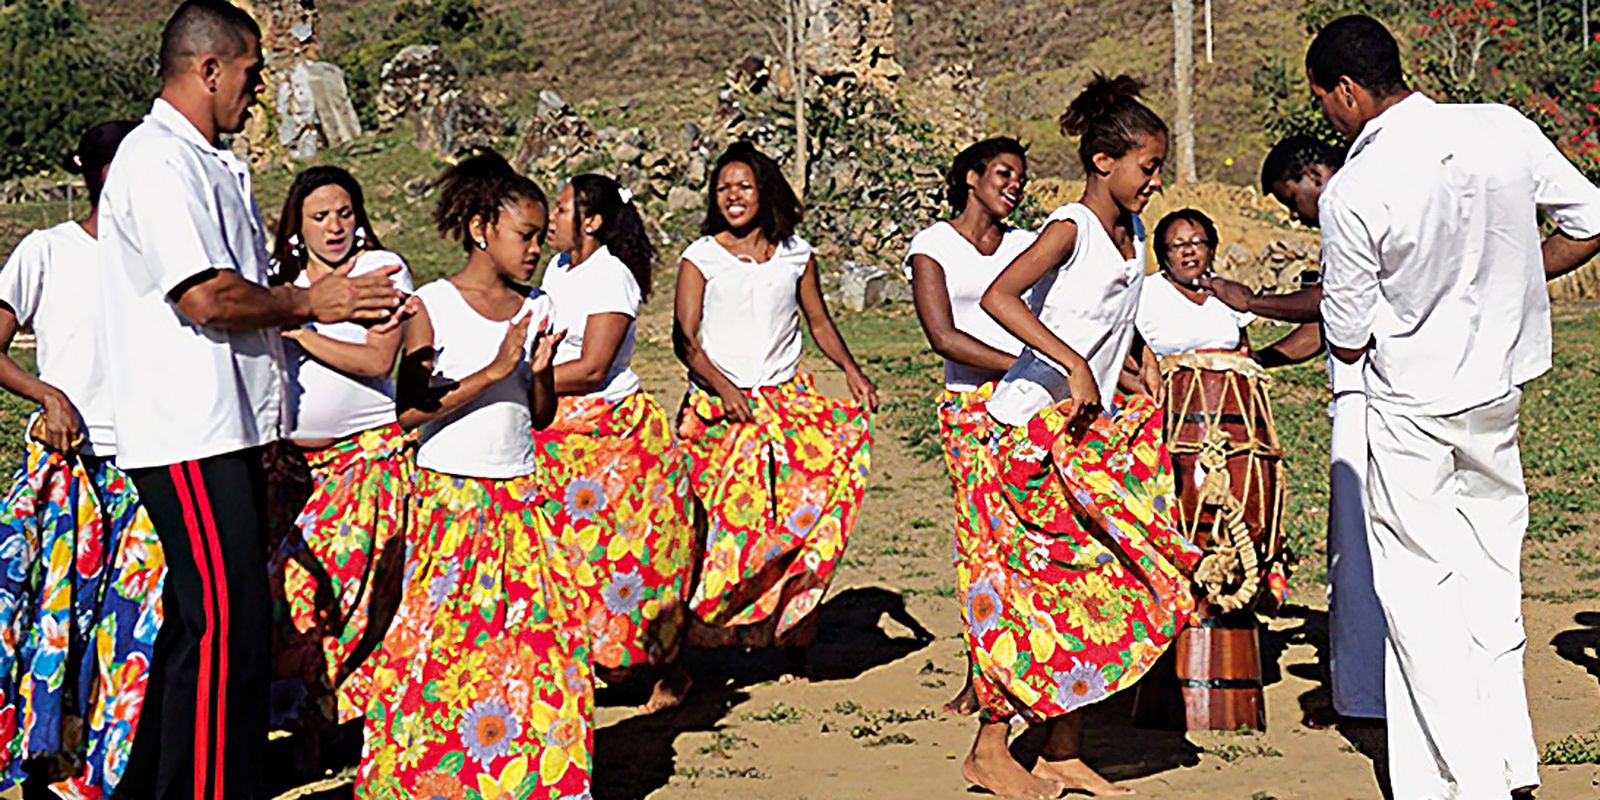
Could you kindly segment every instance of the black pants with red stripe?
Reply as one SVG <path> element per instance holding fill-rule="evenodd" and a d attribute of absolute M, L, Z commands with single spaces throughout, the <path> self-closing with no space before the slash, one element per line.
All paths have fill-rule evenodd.
<path fill-rule="evenodd" d="M 168 569 L 163 598 L 165 621 L 155 647 L 147 698 L 119 795 L 126 798 L 230 800 L 257 797 L 267 745 L 270 613 L 264 533 L 266 486 L 260 448 L 162 467 L 129 470 L 165 551 Z"/>

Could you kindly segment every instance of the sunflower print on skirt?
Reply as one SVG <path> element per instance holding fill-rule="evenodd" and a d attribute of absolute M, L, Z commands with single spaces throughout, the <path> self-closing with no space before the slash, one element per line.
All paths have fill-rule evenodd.
<path fill-rule="evenodd" d="M 320 449 L 303 451 L 310 482 L 309 499 L 279 543 L 269 563 L 270 583 L 275 601 L 276 647 L 273 659 L 279 675 L 274 685 L 275 708 L 281 717 L 300 712 L 302 705 L 319 710 L 318 724 L 362 718 L 370 703 L 372 660 L 368 658 L 388 627 L 399 605 L 406 533 L 412 516 L 410 506 L 413 435 L 406 434 L 396 423 L 360 432 Z"/>
<path fill-rule="evenodd" d="M 547 514 L 540 506 L 537 476 L 498 480 L 456 477 L 419 468 L 416 479 L 417 547 L 407 560 L 404 595 L 399 613 L 375 657 L 374 701 L 365 721 L 366 749 L 358 773 L 355 794 L 363 799 L 460 798 L 466 800 L 582 798 L 589 797 L 593 726 L 593 690 L 587 629 L 575 612 L 583 597 Z"/>
<path fill-rule="evenodd" d="M 688 471 L 681 452 L 672 440 L 669 421 L 663 409 L 649 394 L 640 391 L 616 403 L 599 397 L 563 397 L 553 424 L 534 433 L 540 481 L 548 498 L 546 502 L 575 567 L 575 580 L 585 593 L 594 665 L 611 670 L 670 663 L 676 656 L 682 636 L 693 532 L 688 515 L 689 494 Z"/>
<path fill-rule="evenodd" d="M 1140 395 L 1083 428 L 1069 428 L 1066 402 L 1040 413 L 1024 427 L 1000 428 L 988 447 L 972 449 L 973 516 L 957 569 L 962 610 L 975 665 L 975 686 L 986 719 L 1018 717 L 1035 722 L 1070 713 L 1129 686 L 1144 675 L 1187 622 L 1196 605 L 1188 577 L 1201 554 L 1174 526 L 1171 465 L 1161 438 L 1161 411 L 1151 398 Z"/>
<path fill-rule="evenodd" d="M 783 385 L 752 390 L 749 400 L 756 422 L 736 425 L 727 421 L 720 398 L 695 387 L 686 395 L 679 421 L 679 436 L 689 461 L 691 486 L 704 512 L 707 526 L 697 583 L 689 604 L 699 623 L 690 629 L 694 644 L 758 646 L 770 645 L 798 627 L 818 607 L 844 549 L 863 497 L 870 464 L 871 422 L 866 412 L 852 402 L 817 395 L 810 376 L 801 373 Z"/>

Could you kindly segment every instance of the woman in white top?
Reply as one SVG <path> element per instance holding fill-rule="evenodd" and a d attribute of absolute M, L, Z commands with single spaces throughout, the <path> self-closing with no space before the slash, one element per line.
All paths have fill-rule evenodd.
<path fill-rule="evenodd" d="M 396 399 L 403 427 L 420 430 L 414 496 L 416 520 L 401 607 L 379 653 L 356 796 L 371 798 L 454 796 L 492 784 L 504 793 L 580 797 L 589 793 L 593 690 L 586 628 L 580 615 L 581 593 L 542 496 L 531 433 L 550 424 L 557 410 L 552 359 L 562 334 L 551 332 L 553 309 L 548 297 L 526 285 L 535 273 L 548 219 L 546 195 L 497 155 L 487 151 L 465 159 L 443 174 L 434 219 L 441 232 L 463 244 L 467 262 L 457 273 L 419 289 L 421 307 L 407 324 Z"/>
<path fill-rule="evenodd" d="M 687 470 L 663 407 L 643 389 L 630 366 L 640 305 L 649 294 L 655 252 L 630 194 L 612 178 L 585 173 L 572 178 L 557 196 L 551 216 L 549 244 L 560 253 L 546 269 L 541 285 L 555 303 L 557 327 L 568 332 L 555 352 L 554 387 L 560 397 L 555 422 L 535 433 L 536 453 L 546 494 L 562 504 L 558 528 L 581 563 L 580 583 L 589 601 L 587 619 L 593 641 L 592 658 L 599 679 L 619 682 L 638 669 L 674 665 L 684 623 L 684 599 L 692 561 Z M 687 672 L 675 667 L 661 679 L 643 711 L 652 712 L 679 703 L 690 685 Z"/>
<path fill-rule="evenodd" d="M 294 447 L 279 447 L 273 462 L 273 498 L 288 506 L 268 534 L 275 538 L 269 568 L 278 624 L 273 633 L 275 724 L 292 723 L 314 751 L 324 725 L 361 718 L 370 702 L 371 664 L 367 657 L 388 627 L 398 605 L 407 527 L 411 456 L 397 419 L 392 378 L 403 329 L 398 318 L 378 325 L 312 322 L 285 331 L 287 437 Z M 383 248 L 372 230 L 361 187 L 350 173 L 335 166 L 315 166 L 300 173 L 291 185 L 275 230 L 273 283 L 306 287 L 330 274 L 355 275 L 386 272 L 397 289 L 410 294 L 413 282 L 401 257 Z"/>
<path fill-rule="evenodd" d="M 1013 138 L 997 137 L 974 143 L 956 156 L 946 178 L 946 197 L 956 217 L 930 226 L 912 238 L 906 264 L 921 325 L 933 349 L 945 359 L 944 376 L 945 389 L 937 410 L 945 458 L 953 486 L 956 508 L 954 560 L 959 588 L 970 585 L 977 564 L 966 557 L 979 525 L 971 500 L 972 459 L 977 450 L 986 446 L 994 425 L 984 407 L 997 381 L 1021 353 L 1022 345 L 979 306 L 982 295 L 998 274 L 1036 239 L 1032 232 L 1012 227 L 1006 222 L 1021 201 L 1026 181 L 1026 150 Z M 947 712 L 965 715 L 978 711 L 970 670 L 963 692 L 944 706 Z"/>
<path fill-rule="evenodd" d="M 131 481 L 115 464 L 116 450 L 103 335 L 97 205 L 110 161 L 135 122 L 106 122 L 88 129 L 65 166 L 84 178 L 89 194 L 88 216 L 26 235 L 0 270 L 0 388 L 41 405 L 27 428 L 25 460 L 0 508 L 0 702 L 0 714 L 9 722 L 0 738 L 0 751 L 14 757 L 0 760 L 0 791 L 26 780 L 28 795 L 48 796 L 47 783 L 61 796 L 111 796 L 121 778 L 140 717 L 156 635 L 164 620 L 160 601 L 166 570 L 162 548 Z M 14 361 L 9 352 L 15 333 L 26 325 L 35 333 L 38 377 Z M 97 690 L 81 697 L 75 688 L 91 684 Z"/>
<path fill-rule="evenodd" d="M 1064 133 L 1081 137 L 1079 154 L 1088 178 L 1082 199 L 1052 212 L 1034 245 L 1006 267 L 985 294 L 981 305 L 1027 346 L 995 390 L 986 407 L 998 426 L 990 448 L 976 458 L 978 516 L 993 522 L 975 559 L 990 558 L 990 571 L 970 585 L 965 600 L 982 714 L 975 745 L 965 764 L 966 777 L 1005 796 L 1055 796 L 1064 787 L 1101 796 L 1129 792 L 1107 781 L 1081 760 L 1082 708 L 1131 685 L 1148 670 L 1181 628 L 1194 604 L 1186 571 L 1200 553 L 1177 533 L 1170 514 L 1171 473 L 1162 445 L 1159 408 L 1149 393 L 1127 397 L 1120 409 L 1112 404 L 1119 375 L 1134 336 L 1134 318 L 1144 277 L 1144 228 L 1137 215 L 1159 187 L 1168 141 L 1166 125 L 1137 99 L 1142 85 L 1126 75 L 1113 79 L 1097 74 L 1061 117 Z M 1015 715 L 1050 728 L 1034 774 L 1025 773 L 1007 751 L 1007 720 Z M 1151 358 L 1143 371 L 1148 388 L 1160 377 Z"/>
<path fill-rule="evenodd" d="M 1245 329 L 1256 318 L 1251 314 L 1234 310 L 1199 285 L 1200 279 L 1211 272 L 1218 242 L 1216 227 L 1209 217 L 1196 209 L 1186 208 L 1168 213 L 1158 224 L 1154 233 L 1157 261 L 1161 269 L 1160 277 L 1146 281 L 1140 296 L 1135 325 L 1142 341 L 1159 357 L 1205 350 L 1250 351 Z"/>
<path fill-rule="evenodd" d="M 692 385 L 680 414 L 679 435 L 689 459 L 692 489 L 704 510 L 710 527 L 692 600 L 691 642 L 714 645 L 785 646 L 798 671 L 815 634 L 814 617 L 851 530 L 865 489 L 876 388 L 861 371 L 828 315 L 811 246 L 794 234 L 801 217 L 801 205 L 775 162 L 746 142 L 733 144 L 718 160 L 711 174 L 703 236 L 684 251 L 676 289 L 674 343 L 679 359 L 689 368 Z M 842 371 L 855 403 L 832 400 L 816 393 L 810 376 L 799 371 L 801 312 L 817 345 Z"/>

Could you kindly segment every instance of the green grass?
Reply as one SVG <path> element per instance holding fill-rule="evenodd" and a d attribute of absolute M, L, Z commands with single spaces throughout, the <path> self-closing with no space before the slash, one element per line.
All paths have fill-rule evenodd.
<path fill-rule="evenodd" d="M 1574 734 L 1546 744 L 1541 759 L 1544 765 L 1569 765 L 1600 764 L 1600 734 Z"/>

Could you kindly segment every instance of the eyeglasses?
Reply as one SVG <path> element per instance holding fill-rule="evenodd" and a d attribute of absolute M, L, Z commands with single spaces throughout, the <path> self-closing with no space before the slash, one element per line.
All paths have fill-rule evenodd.
<path fill-rule="evenodd" d="M 1206 239 L 1193 239 L 1193 240 L 1174 242 L 1169 243 L 1164 247 L 1168 253 L 1177 253 L 1191 247 L 1197 250 L 1209 250 L 1212 246 L 1211 242 Z"/>

